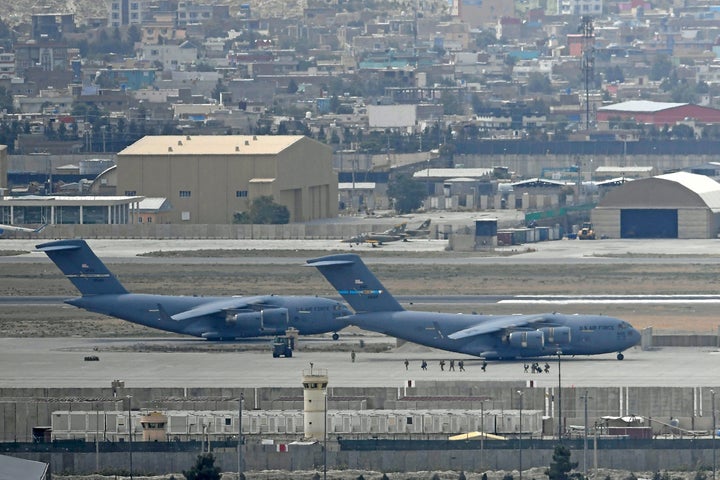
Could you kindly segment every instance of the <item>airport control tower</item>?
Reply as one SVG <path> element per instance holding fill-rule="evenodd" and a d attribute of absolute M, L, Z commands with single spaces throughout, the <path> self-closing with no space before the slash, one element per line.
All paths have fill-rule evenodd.
<path fill-rule="evenodd" d="M 310 363 L 310 370 L 303 370 L 304 413 L 304 437 L 321 441 L 325 438 L 327 398 L 327 390 L 328 378 L 327 369 L 314 368 L 313 363 Z"/>

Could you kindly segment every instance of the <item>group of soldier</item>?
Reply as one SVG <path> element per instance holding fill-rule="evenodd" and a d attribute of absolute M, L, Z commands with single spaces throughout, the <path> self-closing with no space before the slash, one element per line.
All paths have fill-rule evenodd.
<path fill-rule="evenodd" d="M 456 361 L 452 359 L 447 362 L 447 364 L 445 360 L 439 360 L 439 366 L 441 371 L 445 371 L 446 363 L 448 366 L 448 371 L 456 371 L 456 365 L 458 366 L 457 371 L 465 372 L 465 365 L 464 360 L 460 360 Z M 421 362 L 421 369 L 426 372 L 428 368 L 428 363 L 423 359 Z M 487 362 L 483 361 L 481 368 L 484 373 L 487 367 Z M 408 359 L 404 360 L 405 369 L 408 370 L 410 363 Z"/>
<path fill-rule="evenodd" d="M 546 362 L 543 367 L 540 367 L 539 362 L 535 362 L 530 365 L 526 363 L 524 365 L 524 372 L 526 373 L 530 372 L 531 373 L 550 373 L 550 365 Z"/>

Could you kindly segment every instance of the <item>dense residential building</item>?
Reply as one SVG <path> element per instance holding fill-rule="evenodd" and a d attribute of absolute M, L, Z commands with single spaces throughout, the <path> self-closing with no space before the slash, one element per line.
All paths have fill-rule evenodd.
<path fill-rule="evenodd" d="M 140 25 L 143 19 L 143 0 L 110 0 L 108 7 L 108 26 L 115 27 L 131 25 Z"/>

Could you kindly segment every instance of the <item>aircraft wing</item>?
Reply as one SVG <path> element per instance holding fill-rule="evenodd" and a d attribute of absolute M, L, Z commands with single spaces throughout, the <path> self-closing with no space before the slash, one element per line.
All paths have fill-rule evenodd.
<path fill-rule="evenodd" d="M 549 326 L 552 322 L 550 322 L 546 315 L 509 315 L 480 323 L 448 335 L 448 338 L 455 340 L 481 335 L 500 332 L 504 330 L 529 327 L 535 325 L 540 324 Z"/>
<path fill-rule="evenodd" d="M 230 311 L 235 312 L 239 310 L 243 310 L 254 311 L 263 307 L 272 307 L 272 305 L 265 303 L 262 297 L 238 297 L 226 299 L 209 301 L 209 302 L 188 310 L 174 314 L 170 318 L 176 321 L 181 321 L 214 314 L 225 313 Z"/>

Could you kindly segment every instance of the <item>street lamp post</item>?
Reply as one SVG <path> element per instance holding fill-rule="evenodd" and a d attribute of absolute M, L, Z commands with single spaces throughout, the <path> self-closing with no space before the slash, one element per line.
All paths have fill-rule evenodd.
<path fill-rule="evenodd" d="M 711 390 L 712 414 L 712 429 L 713 427 L 712 436 L 712 441 L 713 475 L 713 480 L 715 480 L 716 476 L 716 452 L 715 441 L 717 432 L 716 421 L 715 395 L 714 390 Z"/>
<path fill-rule="evenodd" d="M 327 409 L 328 405 L 327 394 L 326 390 L 324 393 L 324 417 L 323 440 L 323 480 L 327 480 Z"/>
<path fill-rule="evenodd" d="M 130 479 L 133 480 L 133 456 L 132 433 L 132 426 L 131 409 L 131 405 L 132 395 L 127 395 L 128 403 L 128 423 L 129 445 L 129 461 Z"/>
<path fill-rule="evenodd" d="M 480 447 L 481 445 L 480 454 L 480 466 L 482 467 L 483 463 L 484 449 L 484 440 L 486 433 L 485 434 L 484 419 L 484 401 L 481 401 L 481 428 Z"/>
<path fill-rule="evenodd" d="M 588 394 L 587 389 L 584 394 L 584 423 L 583 438 L 584 442 L 583 459 L 583 474 L 584 478 L 587 478 L 587 453 L 588 445 L 587 441 L 588 413 Z"/>
<path fill-rule="evenodd" d="M 561 359 L 562 351 L 558 350 L 556 353 L 558 361 L 558 441 L 562 441 L 562 394 L 561 390 L 562 386 L 561 379 Z"/>
<path fill-rule="evenodd" d="M 243 442 L 242 433 L 242 416 L 244 404 L 244 393 L 241 392 L 239 399 L 239 410 L 238 429 L 237 460 L 238 480 L 242 477 L 242 446 Z"/>
<path fill-rule="evenodd" d="M 519 480 L 522 480 L 522 474 L 523 470 L 522 461 L 522 438 L 523 434 L 522 425 L 522 420 L 523 398 L 523 392 L 519 390 L 517 392 L 519 396 L 519 456 Z"/>

